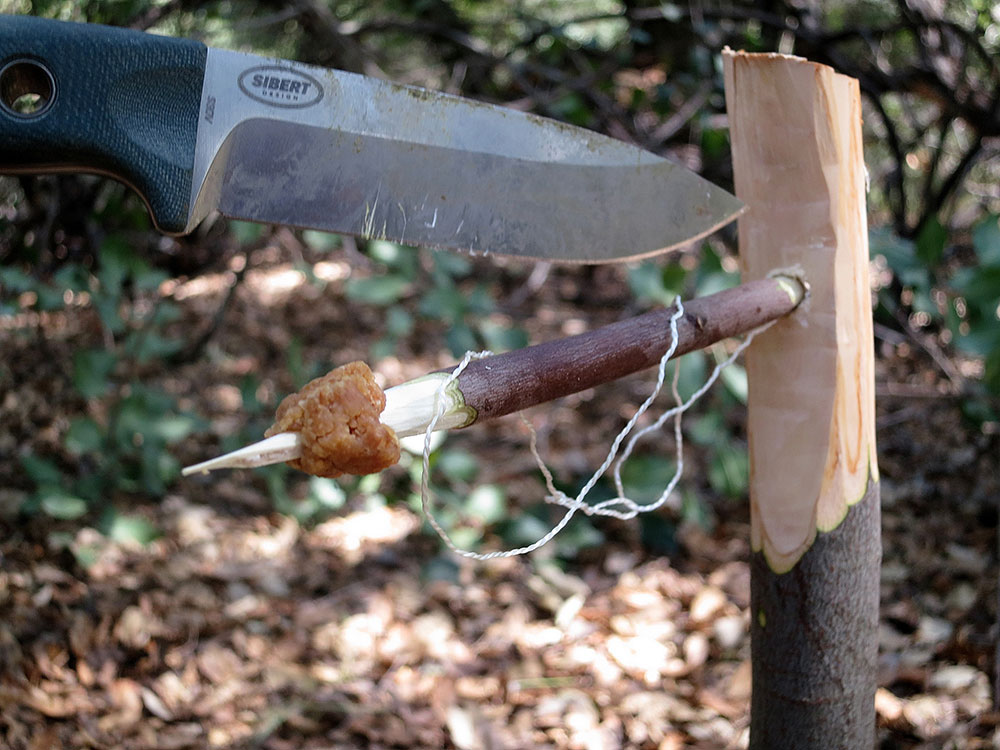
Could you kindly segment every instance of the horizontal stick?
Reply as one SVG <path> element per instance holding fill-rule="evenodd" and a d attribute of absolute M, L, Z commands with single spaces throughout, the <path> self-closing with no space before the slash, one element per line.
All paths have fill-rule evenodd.
<path fill-rule="evenodd" d="M 485 419 L 498 417 L 608 382 L 657 364 L 671 344 L 669 321 L 676 309 L 664 308 L 578 335 L 472 361 L 443 394 L 444 407 L 435 429 L 458 429 Z M 806 296 L 808 286 L 797 276 L 783 274 L 749 283 L 685 303 L 685 313 L 678 322 L 678 344 L 675 356 L 706 347 L 728 337 L 742 334 L 792 312 Z M 400 437 L 423 434 L 439 410 L 438 391 L 454 368 L 433 373 L 385 390 L 386 406 L 379 419 Z M 248 468 L 298 459 L 302 454 L 302 442 L 298 433 L 280 433 L 258 443 L 184 469 L 184 475 L 222 468 Z"/>
<path fill-rule="evenodd" d="M 457 379 L 466 406 L 475 412 L 474 418 L 460 425 L 464 427 L 479 421 L 501 416 L 603 384 L 656 365 L 671 344 L 669 321 L 675 308 L 662 308 L 581 334 L 551 341 L 471 362 Z M 678 322 L 678 345 L 675 356 L 706 347 L 726 338 L 743 334 L 793 311 L 804 297 L 806 290 L 801 279 L 790 275 L 777 276 L 748 283 L 684 303 L 685 314 Z"/>

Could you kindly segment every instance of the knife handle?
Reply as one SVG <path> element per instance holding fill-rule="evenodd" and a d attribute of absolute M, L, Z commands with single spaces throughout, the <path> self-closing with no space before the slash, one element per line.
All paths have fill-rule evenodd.
<path fill-rule="evenodd" d="M 143 197 L 159 230 L 182 234 L 187 224 L 198 121 L 207 50 L 200 42 L 163 37 L 131 30 L 30 17 L 0 15 L 0 173 L 36 173 L 79 171 L 109 175 L 131 186 Z"/>

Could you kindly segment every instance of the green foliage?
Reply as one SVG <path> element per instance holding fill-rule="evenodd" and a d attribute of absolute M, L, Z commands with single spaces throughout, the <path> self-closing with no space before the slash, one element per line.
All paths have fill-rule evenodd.
<path fill-rule="evenodd" d="M 136 516 L 114 513 L 108 519 L 105 524 L 106 535 L 112 540 L 120 543 L 144 545 L 148 544 L 160 536 L 159 530 L 146 519 Z"/>
<path fill-rule="evenodd" d="M 921 228 L 916 240 L 915 254 L 925 267 L 932 268 L 941 262 L 948 238 L 946 230 L 937 217 L 930 217 Z"/>
<path fill-rule="evenodd" d="M 958 347 L 968 353 L 983 359 L 985 369 L 983 383 L 995 394 L 1000 395 L 1000 217 L 992 215 L 982 220 L 974 229 L 972 237 L 974 250 L 979 267 L 961 268 L 951 278 L 951 287 L 955 295 L 951 302 L 949 320 Z"/>
<path fill-rule="evenodd" d="M 178 412 L 173 398 L 128 376 L 140 366 L 178 352 L 183 341 L 167 331 L 180 314 L 176 306 L 161 299 L 156 291 L 167 275 L 151 267 L 121 235 L 110 235 L 101 246 L 98 266 L 93 270 L 72 262 L 61 266 L 49 283 L 14 265 L 0 269 L 0 297 L 6 310 L 26 302 L 29 309 L 60 310 L 78 294 L 72 315 L 89 306 L 96 312 L 105 330 L 104 347 L 78 349 L 72 354 L 71 380 L 80 397 L 94 406 L 93 415 L 72 417 L 62 439 L 66 454 L 77 462 L 75 472 L 65 472 L 55 463 L 30 454 L 23 459 L 24 469 L 35 486 L 24 507 L 26 512 L 40 511 L 59 519 L 76 519 L 91 510 L 107 508 L 116 492 L 139 492 L 161 497 L 180 470 L 167 449 L 191 433 L 200 424 L 194 417 Z"/>
<path fill-rule="evenodd" d="M 462 357 L 466 351 L 485 349 L 502 351 L 527 345 L 527 334 L 522 330 L 489 317 L 496 307 L 490 285 L 472 280 L 472 262 L 467 258 L 453 253 L 433 251 L 429 255 L 429 269 L 421 265 L 419 253 L 415 249 L 384 241 L 369 241 L 366 252 L 380 265 L 371 276 L 350 278 L 345 285 L 345 296 L 354 302 L 384 309 L 384 334 L 374 345 L 370 356 L 377 360 L 392 353 L 402 339 L 413 334 L 417 319 L 438 324 L 444 331 L 445 343 L 454 357 Z"/>
<path fill-rule="evenodd" d="M 978 222 L 972 229 L 972 249 L 976 263 L 956 266 L 951 269 L 943 267 L 949 254 L 948 233 L 936 219 L 928 222 L 915 241 L 904 240 L 884 230 L 873 230 L 870 235 L 871 254 L 883 256 L 904 294 L 889 285 L 880 288 L 877 313 L 891 325 L 908 312 L 924 314 L 925 328 L 946 330 L 958 351 L 984 361 L 983 385 L 994 395 L 1000 394 L 1000 265 L 1000 228 L 997 215 L 990 215 Z M 992 409 L 985 405 L 967 411 L 995 419 Z M 940 292 L 947 292 L 947 305 L 940 304 Z"/>
<path fill-rule="evenodd" d="M 476 458 L 464 450 L 444 444 L 432 449 L 430 460 L 431 473 L 428 482 L 436 517 L 459 547 L 476 549 L 482 547 L 486 537 L 495 533 L 498 524 L 508 516 L 508 498 L 504 487 L 494 484 L 476 484 L 479 468 Z M 419 489 L 422 473 L 422 464 L 420 457 L 404 452 L 401 463 L 407 470 L 409 480 L 406 492 L 409 506 L 417 513 L 423 513 Z M 425 522 L 423 531 L 434 534 L 429 524 Z"/>

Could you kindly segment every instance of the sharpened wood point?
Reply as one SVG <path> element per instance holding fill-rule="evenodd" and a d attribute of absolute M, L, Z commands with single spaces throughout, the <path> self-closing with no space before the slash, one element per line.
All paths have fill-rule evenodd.
<path fill-rule="evenodd" d="M 600 385 L 656 365 L 671 344 L 669 321 L 675 309 L 670 306 L 584 333 L 473 361 L 444 391 L 444 412 L 435 430 L 460 429 L 481 420 L 499 417 Z M 684 303 L 685 315 L 678 321 L 678 344 L 675 357 L 748 332 L 794 311 L 808 295 L 809 286 L 796 270 L 781 270 L 765 278 Z M 438 394 L 441 384 L 450 377 L 450 370 L 437 372 L 385 390 L 386 406 L 379 419 L 400 437 L 423 434 L 438 410 Z M 301 457 L 301 439 L 297 433 L 280 433 L 265 440 L 183 469 L 184 476 L 224 468 L 250 468 L 289 461 Z"/>

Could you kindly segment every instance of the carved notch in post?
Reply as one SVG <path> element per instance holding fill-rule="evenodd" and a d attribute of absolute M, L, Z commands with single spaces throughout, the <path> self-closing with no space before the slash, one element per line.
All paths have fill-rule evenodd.
<path fill-rule="evenodd" d="M 880 550 L 877 465 L 875 448 L 873 351 L 860 99 L 857 81 L 798 57 L 727 52 L 724 56 L 726 96 L 731 132 L 736 193 L 749 207 L 739 221 L 740 257 L 744 280 L 757 279 L 775 269 L 797 267 L 811 286 L 811 296 L 804 307 L 756 339 L 747 352 L 753 561 L 751 578 L 753 690 L 751 710 L 751 748 L 871 748 L 874 743 L 874 700 L 877 641 Z"/>

